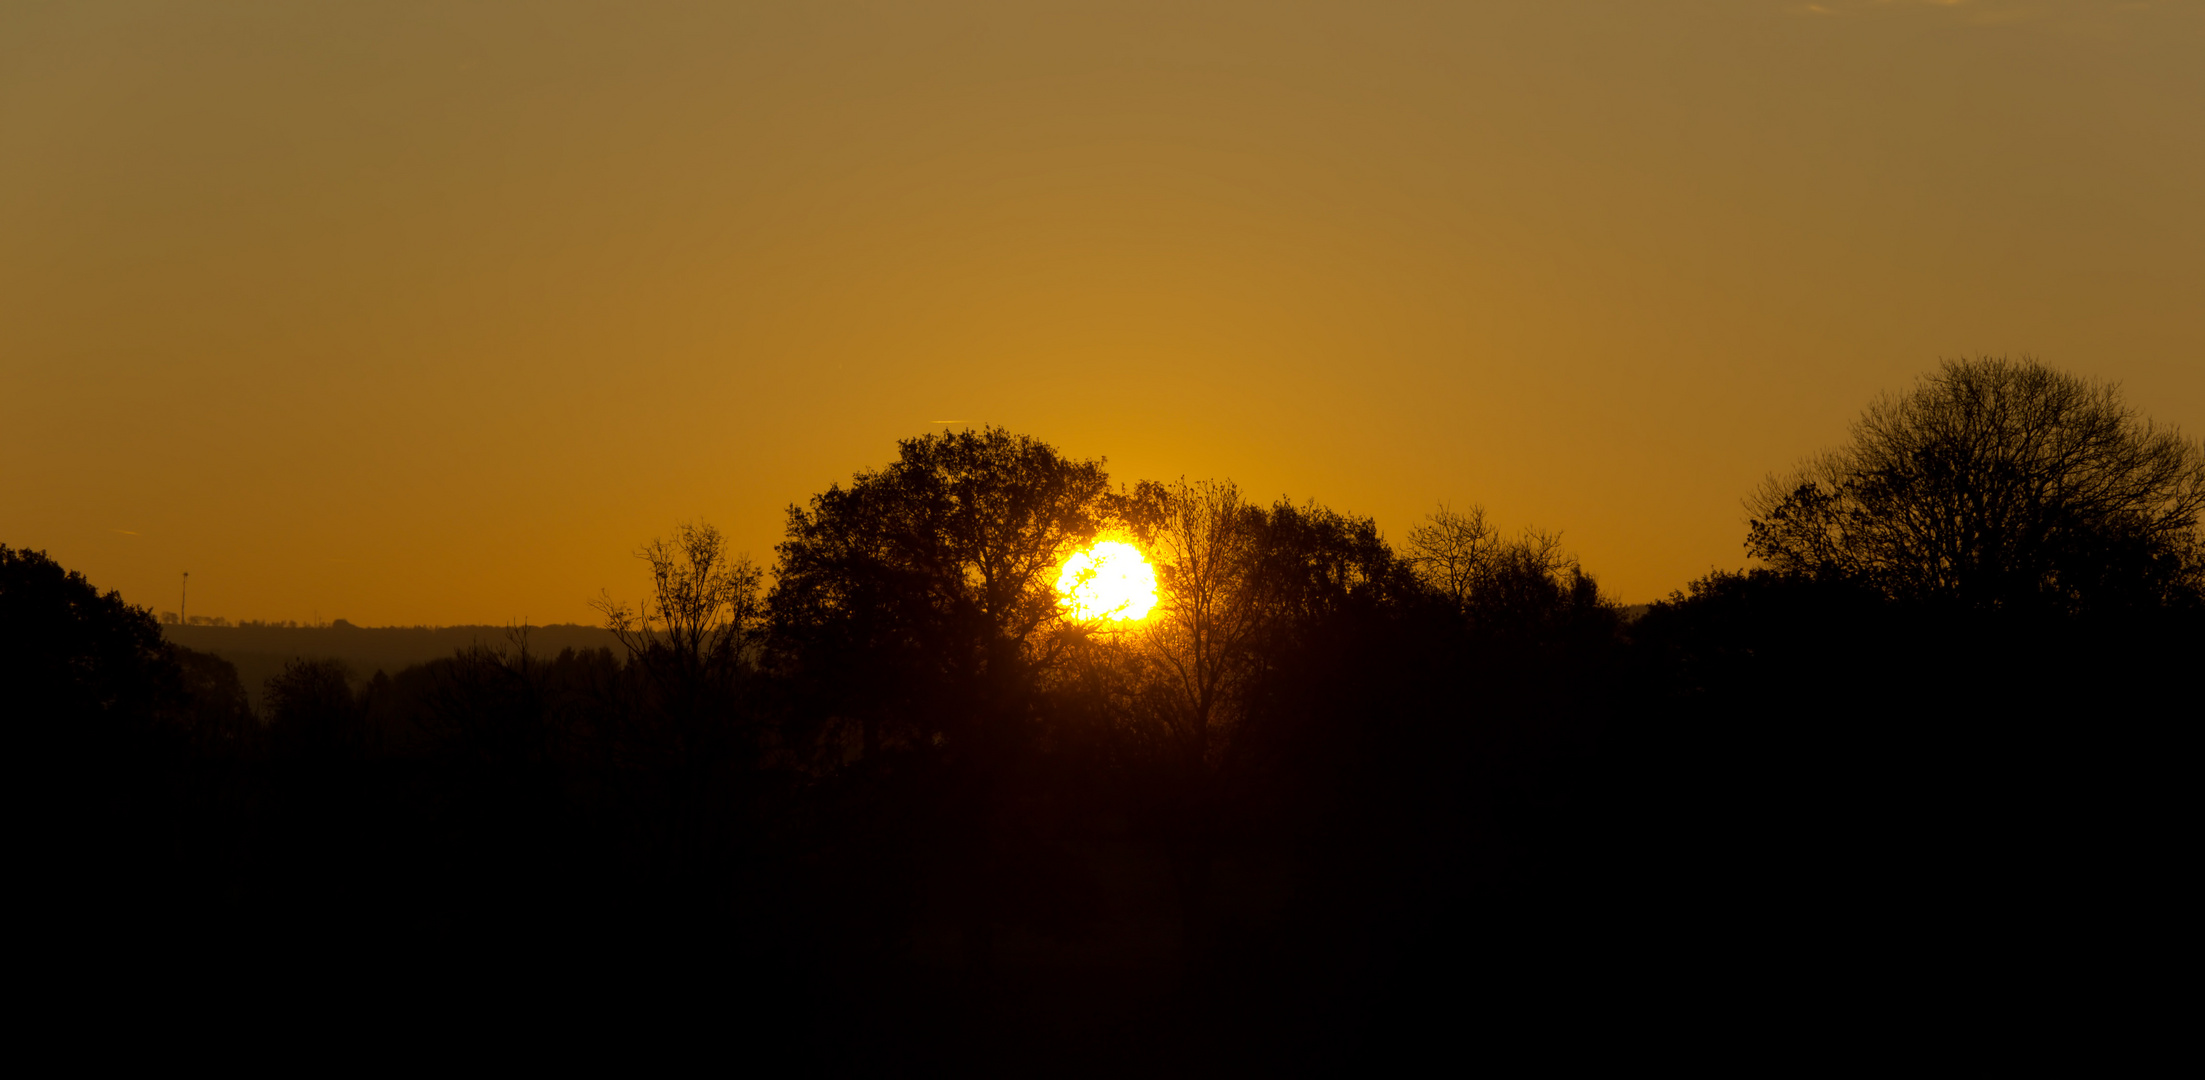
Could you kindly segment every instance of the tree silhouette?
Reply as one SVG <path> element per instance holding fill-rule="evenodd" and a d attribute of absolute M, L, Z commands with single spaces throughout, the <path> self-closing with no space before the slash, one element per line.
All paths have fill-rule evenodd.
<path fill-rule="evenodd" d="M 81 573 L 66 570 L 41 552 L 0 546 L 0 686 L 12 740 L 8 781 L 23 809 L 22 834 L 33 858 L 49 864 L 23 877 L 50 881 L 69 917 L 100 920 L 102 933 L 128 932 L 132 899 L 170 870 L 178 806 L 176 765 L 188 742 L 177 714 L 184 703 L 177 666 L 149 610 L 127 604 L 116 591 L 100 592 Z"/>
<path fill-rule="evenodd" d="M 1144 482 L 1137 490 L 1148 551 L 1159 575 L 1159 606 L 1135 633 L 1136 655 L 1155 664 L 1149 697 L 1152 713 L 1185 760 L 1196 765 L 1212 762 L 1224 734 L 1238 719 L 1241 686 L 1250 675 L 1263 622 L 1259 558 L 1266 517 L 1260 508 L 1247 504 L 1231 481 L 1180 482 L 1168 485 Z"/>
<path fill-rule="evenodd" d="M 1146 621 L 1123 632 L 1103 656 L 1123 669 L 1127 717 L 1157 770 L 1162 804 L 1157 810 L 1181 909 L 1182 950 L 1189 969 L 1206 974 L 1213 935 L 1210 895 L 1219 781 L 1246 717 L 1247 685 L 1261 664 L 1260 639 L 1266 628 L 1261 559 L 1266 517 L 1262 508 L 1248 504 L 1231 481 L 1181 481 L 1170 484 L 1143 482 L 1135 491 L 1130 515 L 1158 572 L 1159 602 Z"/>
<path fill-rule="evenodd" d="M 747 557 L 731 553 L 720 530 L 706 523 L 683 523 L 668 537 L 651 540 L 635 554 L 651 568 L 652 596 L 634 609 L 605 597 L 597 605 L 628 656 L 624 672 L 600 686 L 586 735 L 616 801 L 626 811 L 623 829 L 631 851 L 649 854 L 641 861 L 678 905 L 693 949 L 703 940 L 724 945 L 751 890 L 761 823 L 757 801 L 773 743 L 759 698 L 756 658 L 764 623 L 763 574 Z"/>
<path fill-rule="evenodd" d="M 622 707 L 600 733 L 614 741 L 606 748 L 665 779 L 677 776 L 690 804 L 675 814 L 688 832 L 714 833 L 728 815 L 706 806 L 711 774 L 725 769 L 746 774 L 759 766 L 762 746 L 755 704 L 747 693 L 754 655 L 765 620 L 761 594 L 763 574 L 746 556 L 731 555 L 719 530 L 705 523 L 678 525 L 672 537 L 654 539 L 636 553 L 651 567 L 653 597 L 634 609 L 605 597 L 598 602 L 609 628 L 627 651 L 631 678 Z"/>
<path fill-rule="evenodd" d="M 654 604 L 648 601 L 634 609 L 606 597 L 595 604 L 606 617 L 608 627 L 632 656 L 643 660 L 664 677 L 705 677 L 707 673 L 732 671 L 755 642 L 765 620 L 761 593 L 764 574 L 747 557 L 731 554 L 719 529 L 703 523 L 677 525 L 673 537 L 653 539 L 636 554 L 651 567 Z"/>
<path fill-rule="evenodd" d="M 1100 461 L 1070 461 L 1039 440 L 993 428 L 905 439 L 896 462 L 815 497 L 809 508 L 792 507 L 771 605 L 779 642 L 796 662 L 832 670 L 870 669 L 845 685 L 893 689 L 905 701 L 899 718 L 855 702 L 870 724 L 918 725 L 887 736 L 899 740 L 940 738 L 980 746 L 1024 709 L 1033 673 L 1057 658 L 1051 635 L 1061 626 L 1054 572 L 1073 548 L 1092 539 L 1106 518 L 1107 477 Z M 869 731 L 865 745 L 877 748 L 883 736 Z"/>
<path fill-rule="evenodd" d="M 1487 522 L 1483 506 L 1473 506 L 1467 511 L 1456 511 L 1444 504 L 1409 532 L 1407 560 L 1422 581 L 1458 606 L 1466 606 L 1481 579 L 1489 573 L 1500 542 L 1497 531 Z"/>
<path fill-rule="evenodd" d="M 2076 378 L 2025 358 L 1948 361 L 1909 393 L 1879 398 L 1854 425 L 1852 443 L 1814 458 L 1790 475 L 1772 479 L 1746 503 L 1752 515 L 1747 550 L 1781 572 L 1837 575 L 1865 580 L 1898 599 L 1935 599 L 1974 609 L 2030 608 L 2072 612 L 2196 601 L 2205 585 L 2205 539 L 2198 516 L 2205 508 L 2205 447 L 2140 418 L 2121 402 L 2117 386 Z"/>
<path fill-rule="evenodd" d="M 1479 505 L 1462 512 L 1443 505 L 1410 530 L 1405 562 L 1429 590 L 1447 600 L 1484 633 L 1527 638 L 1566 626 L 1589 615 L 1597 620 L 1613 618 L 1593 579 L 1562 546 L 1560 535 L 1528 527 L 1517 540 L 1502 539 Z"/>
<path fill-rule="evenodd" d="M 1039 765 L 1039 676 L 1062 662 L 1068 643 L 1054 584 L 1057 569 L 1076 547 L 1091 540 L 1107 519 L 1107 478 L 1100 461 L 1071 461 L 1040 440 L 993 428 L 905 439 L 894 462 L 792 508 L 771 603 L 777 661 L 812 703 L 821 742 L 868 769 L 883 768 L 884 753 L 923 760 L 939 786 L 924 827 L 943 848 L 969 960 L 979 970 L 991 963 L 993 928 L 1032 881 L 1012 879 L 1050 863 L 1041 831 L 1049 792 Z"/>
<path fill-rule="evenodd" d="M 175 674 L 151 612 L 127 604 L 117 592 L 101 593 L 79 573 L 65 570 L 41 552 L 0 546 L 0 662 L 7 687 L 27 718 L 38 718 L 49 731 L 71 730 L 70 725 L 89 724 L 84 733 L 149 720 L 173 698 Z"/>
<path fill-rule="evenodd" d="M 1251 783 L 1260 744 L 1260 687 L 1275 665 L 1294 660 L 1297 650 L 1321 648 L 1331 624 L 1356 601 L 1402 594 L 1407 579 L 1378 536 L 1374 522 L 1283 500 L 1269 508 L 1249 504 L 1231 481 L 1142 482 L 1120 509 L 1158 571 L 1159 603 L 1145 620 L 1124 628 L 1104 621 L 1089 630 L 1091 671 L 1079 690 L 1113 699 L 1146 797 L 1149 828 L 1168 856 L 1180 909 L 1182 957 L 1197 984 L 1212 978 L 1216 933 L 1212 875 L 1219 852 L 1219 826 L 1235 787 Z"/>

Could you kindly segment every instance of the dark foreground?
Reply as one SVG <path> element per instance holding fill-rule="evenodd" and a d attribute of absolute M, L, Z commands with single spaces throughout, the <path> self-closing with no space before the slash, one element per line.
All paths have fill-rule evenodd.
<path fill-rule="evenodd" d="M 2160 917 L 2177 904 L 2186 820 L 2199 622 L 2166 614 L 2090 626 L 1939 615 L 1820 585 L 1735 578 L 1625 624 L 1606 608 L 1559 609 L 1502 633 L 1440 610 L 1350 611 L 1275 675 L 1260 703 L 1264 735 L 1197 787 L 1078 701 L 1062 702 L 977 762 L 950 747 L 825 734 L 802 683 L 750 668 L 708 710 L 653 683 L 647 658 L 482 649 L 367 679 L 302 661 L 270 684 L 266 719 L 247 713 L 234 671 L 217 658 L 149 643 L 107 650 L 106 701 L 54 686 L 14 703 L 19 781 L 42 794 L 26 818 L 69 954 L 175 1010 L 217 1006 L 346 1026 L 402 1009 L 485 1032 L 527 1020 L 593 1039 L 636 1028 L 727 1046 L 732 1059 L 846 1073 L 1326 1073 L 1439 1053 L 1566 1059 L 1661 1045 L 1736 1046 L 1739 1031 L 1867 1040 L 1950 1024 L 1957 1007 L 2060 998 L 2082 977 L 2152 956 Z"/>

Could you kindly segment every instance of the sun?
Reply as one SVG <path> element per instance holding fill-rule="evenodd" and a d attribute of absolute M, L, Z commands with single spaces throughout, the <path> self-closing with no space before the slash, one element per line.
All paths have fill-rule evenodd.
<path fill-rule="evenodd" d="M 1056 586 L 1068 616 L 1078 621 L 1096 620 L 1133 621 L 1145 617 L 1157 603 L 1155 572 L 1133 545 L 1116 541 L 1103 541 L 1071 556 L 1064 564 Z"/>

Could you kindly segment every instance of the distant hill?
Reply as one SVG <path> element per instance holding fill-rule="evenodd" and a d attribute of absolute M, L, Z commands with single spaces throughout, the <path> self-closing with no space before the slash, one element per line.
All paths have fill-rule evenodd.
<path fill-rule="evenodd" d="M 340 620 L 326 627 L 257 625 L 235 626 L 163 625 L 165 639 L 188 648 L 221 656 L 235 664 L 256 711 L 260 709 L 265 681 L 280 672 L 287 661 L 298 658 L 335 658 L 345 661 L 362 680 L 380 670 L 393 673 L 412 665 L 446 657 L 471 645 L 510 646 L 512 628 L 493 626 L 410 627 L 366 628 Z M 573 624 L 527 627 L 527 644 L 531 652 L 553 657 L 563 649 L 621 649 L 611 633 L 601 628 Z"/>

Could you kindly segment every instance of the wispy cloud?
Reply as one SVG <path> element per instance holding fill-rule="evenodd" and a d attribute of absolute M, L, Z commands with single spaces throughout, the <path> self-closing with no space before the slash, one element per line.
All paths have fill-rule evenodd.
<path fill-rule="evenodd" d="M 131 536 L 137 536 L 142 534 L 135 531 L 117 528 L 111 531 L 119 534 Z"/>

